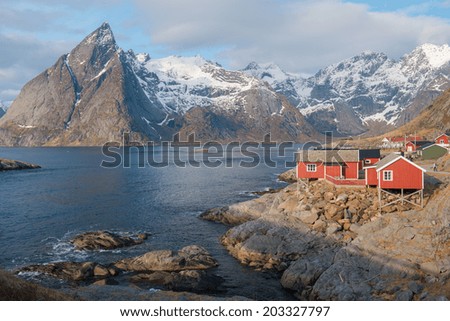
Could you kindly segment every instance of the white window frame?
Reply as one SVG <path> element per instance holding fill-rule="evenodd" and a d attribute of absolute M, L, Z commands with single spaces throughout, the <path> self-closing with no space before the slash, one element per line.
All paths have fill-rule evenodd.
<path fill-rule="evenodd" d="M 366 165 L 371 164 L 371 160 L 369 159 L 365 159 L 364 162 Z"/>
<path fill-rule="evenodd" d="M 317 172 L 317 164 L 307 164 L 307 169 L 306 167 L 307 172 Z"/>
<path fill-rule="evenodd" d="M 445 144 L 445 140 L 444 139 L 440 139 L 440 144 Z"/>
<path fill-rule="evenodd" d="M 383 173 L 383 181 L 393 181 L 393 171 L 391 170 L 384 170 Z"/>

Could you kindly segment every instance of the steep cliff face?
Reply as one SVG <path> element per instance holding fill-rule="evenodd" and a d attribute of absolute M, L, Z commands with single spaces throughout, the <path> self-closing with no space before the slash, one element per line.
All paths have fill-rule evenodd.
<path fill-rule="evenodd" d="M 126 64 L 123 52 L 117 46 L 109 24 L 103 24 L 100 28 L 93 32 L 68 54 L 64 55 L 51 67 L 26 84 L 12 105 L 7 115 L 0 120 L 0 127 L 6 134 L 0 140 L 5 145 L 91 145 L 102 144 L 108 141 L 121 141 L 122 132 L 130 132 L 139 137 L 147 136 L 153 138 L 159 136 L 143 118 L 153 122 L 161 121 L 164 117 L 160 110 L 149 102 L 133 73 L 131 67 Z"/>
<path fill-rule="evenodd" d="M 58 145 L 102 145 L 108 142 L 122 142 L 124 133 L 130 133 L 133 141 L 153 141 L 170 140 L 174 134 L 180 131 L 187 134 L 194 133 L 203 140 L 216 139 L 222 141 L 246 139 L 262 139 L 261 133 L 271 132 L 274 139 L 298 140 L 318 134 L 290 104 L 283 100 L 265 83 L 241 72 L 229 71 L 198 56 L 189 58 L 173 57 L 154 60 L 145 54 L 135 54 L 131 51 L 125 52 L 117 46 L 110 26 L 106 23 L 89 35 L 69 53 L 60 57 L 56 63 L 25 85 L 8 112 L 0 121 L 0 144 L 25 146 Z"/>

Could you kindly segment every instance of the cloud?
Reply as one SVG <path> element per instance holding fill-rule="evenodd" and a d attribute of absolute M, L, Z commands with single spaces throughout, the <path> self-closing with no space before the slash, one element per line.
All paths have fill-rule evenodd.
<path fill-rule="evenodd" d="M 28 81 L 42 71 L 43 66 L 48 66 L 52 65 L 57 57 L 66 51 L 69 44 L 64 41 L 44 41 L 31 37 L 20 34 L 7 34 L 9 35 L 0 34 L 0 100 L 13 100 L 17 94 L 19 89 Z"/>
<path fill-rule="evenodd" d="M 291 71 L 312 73 L 327 65 L 352 56 L 366 50 L 381 51 L 396 59 L 421 43 L 428 42 L 439 44 L 450 42 L 450 25 L 446 20 L 427 16 L 410 16 L 403 12 L 371 12 L 368 5 L 351 3 L 334 0 L 300 0 L 296 1 L 256 0 L 211 0 L 136 0 L 138 23 L 143 26 L 153 43 L 173 51 L 202 51 L 217 47 L 223 48 L 217 58 L 225 60 L 230 66 L 238 68 L 253 60 L 261 62 L 272 61 Z"/>

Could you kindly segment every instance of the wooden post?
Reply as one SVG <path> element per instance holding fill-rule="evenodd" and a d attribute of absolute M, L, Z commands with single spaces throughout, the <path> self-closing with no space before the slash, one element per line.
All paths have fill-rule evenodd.
<path fill-rule="evenodd" d="M 424 201 L 424 195 L 423 190 L 422 188 L 420 195 L 421 193 L 421 208 L 423 208 L 423 207 L 424 203 L 423 205 Z"/>
<path fill-rule="evenodd" d="M 401 192 L 401 204 L 404 205 L 404 191 L 402 187 Z"/>
<path fill-rule="evenodd" d="M 381 189 L 382 188 L 378 187 L 378 194 L 379 204 L 380 216 L 382 213 L 382 205 L 381 201 L 382 203 L 381 194 Z"/>

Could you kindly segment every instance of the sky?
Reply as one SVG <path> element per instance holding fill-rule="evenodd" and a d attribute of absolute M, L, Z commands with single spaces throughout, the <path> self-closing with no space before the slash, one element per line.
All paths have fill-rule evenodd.
<path fill-rule="evenodd" d="M 9 103 L 16 97 L 25 83 L 50 66 L 63 54 L 68 52 L 87 35 L 106 21 L 110 23 L 118 44 L 122 49 L 149 53 L 153 59 L 173 55 L 190 56 L 198 54 L 231 69 L 242 69 L 251 61 L 263 63 L 272 62 L 289 72 L 310 75 L 316 73 L 319 69 L 366 51 L 384 52 L 393 59 L 397 59 L 424 43 L 443 44 L 450 43 L 450 0 L 421 1 L 387 0 L 372 1 L 352 0 L 148 0 L 81 0 L 71 1 L 49 0 L 0 0 L 0 100 Z"/>

